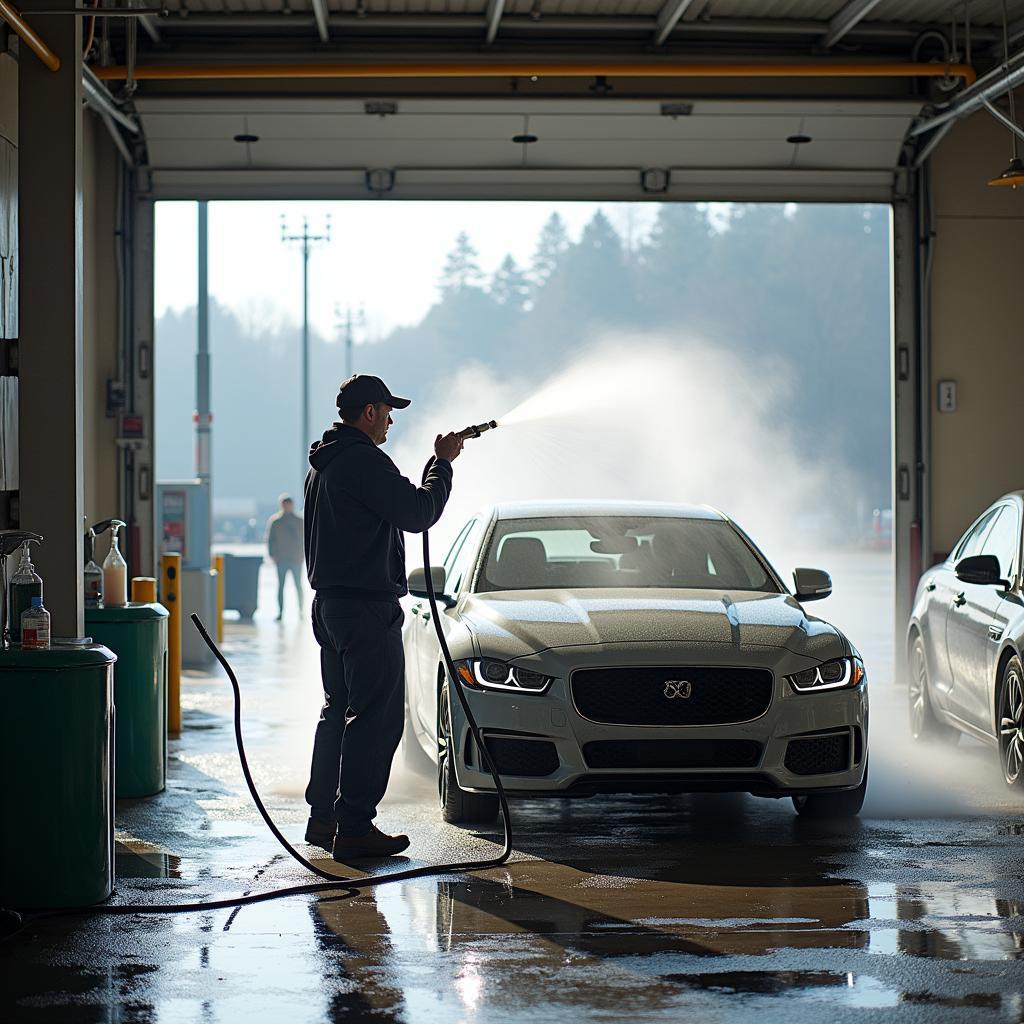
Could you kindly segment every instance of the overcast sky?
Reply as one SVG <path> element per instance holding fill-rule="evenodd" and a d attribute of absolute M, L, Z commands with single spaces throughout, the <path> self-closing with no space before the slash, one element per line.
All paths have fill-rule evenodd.
<path fill-rule="evenodd" d="M 575 239 L 596 210 L 602 207 L 623 234 L 641 238 L 657 209 L 653 204 L 504 202 L 364 201 L 320 202 L 211 202 L 209 208 L 210 294 L 249 321 L 288 316 L 294 322 L 301 321 L 301 258 L 298 246 L 281 243 L 282 213 L 290 234 L 301 233 L 303 217 L 308 218 L 311 234 L 323 234 L 330 213 L 331 242 L 314 247 L 310 261 L 310 321 L 325 337 L 335 334 L 336 308 L 364 308 L 367 328 L 357 340 L 378 338 L 394 326 L 417 322 L 436 298 L 437 279 L 445 257 L 460 230 L 467 230 L 480 254 L 481 268 L 491 274 L 508 252 L 523 266 L 528 265 L 542 224 L 557 209 Z M 196 203 L 163 201 L 156 206 L 156 313 L 193 306 L 196 300 Z"/>

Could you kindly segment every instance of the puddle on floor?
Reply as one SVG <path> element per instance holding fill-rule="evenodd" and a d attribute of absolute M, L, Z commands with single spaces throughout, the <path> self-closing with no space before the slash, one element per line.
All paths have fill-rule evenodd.
<path fill-rule="evenodd" d="M 826 1000 L 833 1004 L 837 1002 L 853 1007 L 869 1007 L 876 1008 L 896 1006 L 901 1001 L 902 993 L 871 976 L 842 972 L 820 971 L 725 971 L 672 975 L 667 975 L 666 979 L 688 987 L 729 995 L 764 995 Z"/>

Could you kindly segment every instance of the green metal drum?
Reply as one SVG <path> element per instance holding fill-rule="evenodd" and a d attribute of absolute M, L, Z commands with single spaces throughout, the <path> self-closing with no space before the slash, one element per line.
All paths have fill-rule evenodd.
<path fill-rule="evenodd" d="M 114 672 L 114 701 L 116 709 L 116 796 L 120 798 L 149 796 L 162 791 L 166 784 L 167 750 L 167 688 L 168 610 L 158 603 L 132 603 L 127 606 L 85 610 L 86 633 L 115 653 L 118 660 Z"/>
<path fill-rule="evenodd" d="M 96 644 L 87 646 L 57 646 L 40 651 L 0 650 L 0 684 L 4 709 L 0 716 L 0 813 L 5 841 L 0 842 L 0 905 L 21 908 L 90 905 L 108 898 L 113 887 L 114 803 L 114 746 L 113 677 L 115 654 Z"/>

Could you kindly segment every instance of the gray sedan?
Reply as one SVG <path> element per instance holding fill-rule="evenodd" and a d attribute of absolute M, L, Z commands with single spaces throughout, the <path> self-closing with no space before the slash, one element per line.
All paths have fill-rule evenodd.
<path fill-rule="evenodd" d="M 955 743 L 963 732 L 997 748 L 1005 782 L 1010 786 L 1021 786 L 1024 775 L 1024 670 L 1020 659 L 1024 637 L 1024 600 L 1021 589 L 1022 491 L 1005 495 L 985 510 L 962 536 L 946 560 L 924 572 L 918 585 L 908 635 L 910 725 L 914 739 Z"/>
<path fill-rule="evenodd" d="M 834 626 L 806 614 L 802 605 L 832 592 L 827 572 L 797 569 L 794 596 L 747 536 L 728 518 L 710 508 L 650 504 L 565 502 L 494 507 L 467 523 L 442 565 L 432 568 L 435 590 L 443 595 L 443 626 L 462 684 L 509 794 L 559 797 L 608 792 L 740 791 L 768 797 L 791 797 L 800 814 L 856 815 L 863 801 L 867 775 L 867 699 L 865 667 L 855 648 Z M 423 570 L 409 575 L 413 598 L 404 633 L 407 662 L 406 755 L 427 759 L 436 771 L 442 814 L 450 822 L 487 820 L 497 812 L 495 789 L 442 667 L 425 595 Z"/>

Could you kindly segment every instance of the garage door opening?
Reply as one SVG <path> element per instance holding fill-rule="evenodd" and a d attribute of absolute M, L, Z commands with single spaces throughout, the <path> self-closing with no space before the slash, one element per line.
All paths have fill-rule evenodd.
<path fill-rule="evenodd" d="M 808 609 L 841 627 L 862 650 L 876 685 L 892 681 L 890 208 L 879 204 L 787 204 L 515 202 L 224 202 L 209 203 L 209 341 L 212 358 L 214 548 L 239 553 L 263 554 L 265 525 L 284 491 L 300 498 L 306 448 L 335 417 L 335 395 L 348 370 L 377 374 L 414 404 L 396 416 L 386 449 L 406 475 L 417 477 L 435 434 L 497 416 L 505 428 L 469 445 L 456 467 L 454 495 L 433 540 L 439 559 L 470 513 L 493 501 L 569 498 L 637 499 L 712 505 L 737 519 L 788 582 L 795 566 L 819 566 L 833 573 L 834 596 Z M 193 475 L 196 320 L 196 203 L 164 202 L 156 208 L 157 479 Z M 308 243 L 310 437 L 301 437 L 303 232 L 318 237 Z M 276 618 L 275 582 L 265 565 L 256 626 Z M 286 592 L 284 621 L 302 625 Z"/>

